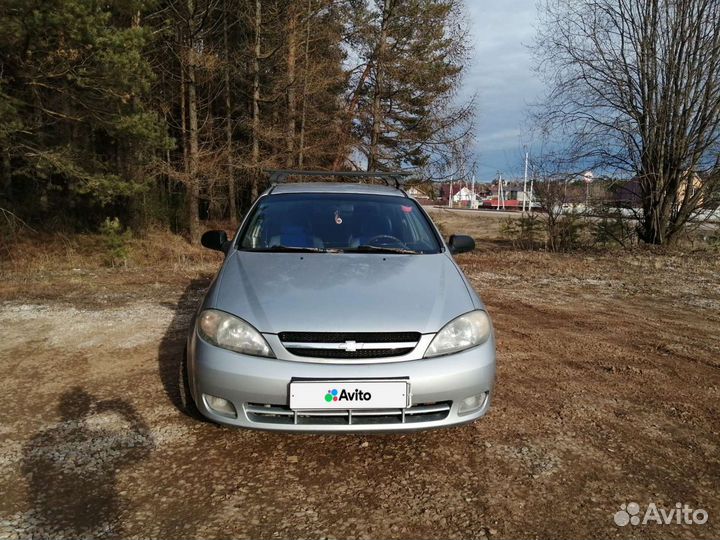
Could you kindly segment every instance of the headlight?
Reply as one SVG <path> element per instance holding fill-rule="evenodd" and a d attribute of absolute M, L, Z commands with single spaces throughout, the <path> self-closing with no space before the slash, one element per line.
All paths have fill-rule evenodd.
<path fill-rule="evenodd" d="M 449 322 L 438 332 L 425 353 L 425 358 L 444 355 L 464 350 L 482 344 L 489 338 L 491 331 L 491 324 L 486 311 L 477 310 L 462 315 Z"/>
<path fill-rule="evenodd" d="M 273 353 L 266 341 L 258 331 L 249 324 L 241 319 L 221 311 L 210 309 L 202 312 L 197 321 L 197 328 L 200 335 L 203 339 L 216 346 L 249 355 L 275 358 Z"/>

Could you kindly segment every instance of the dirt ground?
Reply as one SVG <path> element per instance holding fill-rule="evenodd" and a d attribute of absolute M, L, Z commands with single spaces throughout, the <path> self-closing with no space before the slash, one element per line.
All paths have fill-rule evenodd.
<path fill-rule="evenodd" d="M 663 254 L 598 252 L 568 255 L 514 251 L 486 241 L 459 261 L 492 314 L 498 341 L 498 374 L 493 406 L 485 419 L 461 428 L 400 435 L 284 435 L 225 428 L 193 420 L 178 410 L 177 368 L 189 320 L 219 261 L 161 267 L 115 269 L 46 264 L 38 268 L 0 267 L 0 353 L 4 393 L 0 437 L 0 538 L 126 537 L 131 538 L 720 538 L 720 260 L 712 253 Z M 612 516 L 630 501 L 672 510 L 677 502 L 707 511 L 706 524 L 616 526 Z M 435 215 L 447 233 L 492 231 L 497 222 L 483 217 Z"/>

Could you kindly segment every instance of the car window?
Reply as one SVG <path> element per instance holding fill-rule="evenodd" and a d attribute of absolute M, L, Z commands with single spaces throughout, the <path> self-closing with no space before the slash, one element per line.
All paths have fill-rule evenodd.
<path fill-rule="evenodd" d="M 440 250 L 439 242 L 428 220 L 414 200 L 405 197 L 355 194 L 283 194 L 267 196 L 261 199 L 241 233 L 238 248 L 245 250 L 263 250 L 283 248 L 352 251 L 382 250 L 403 252 L 436 253 Z"/>

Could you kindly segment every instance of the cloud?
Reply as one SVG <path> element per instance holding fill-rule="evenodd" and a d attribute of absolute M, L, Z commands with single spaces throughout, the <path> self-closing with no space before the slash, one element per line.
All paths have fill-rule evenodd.
<path fill-rule="evenodd" d="M 466 10 L 474 43 L 474 56 L 468 66 L 460 96 L 469 96 L 476 93 L 478 97 L 476 158 L 483 165 L 478 166 L 479 177 L 486 179 L 494 177 L 496 170 L 515 171 L 528 127 L 527 118 L 528 106 L 539 99 L 543 90 L 543 84 L 532 71 L 533 63 L 532 52 L 529 48 L 535 36 L 536 9 L 534 0 L 466 0 Z"/>

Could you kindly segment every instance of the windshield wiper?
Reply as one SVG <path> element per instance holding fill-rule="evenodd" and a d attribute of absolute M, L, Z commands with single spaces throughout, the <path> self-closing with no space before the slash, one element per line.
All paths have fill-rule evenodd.
<path fill-rule="evenodd" d="M 400 248 L 386 247 L 367 245 L 361 245 L 356 248 L 346 249 L 345 252 L 373 252 L 382 253 L 405 254 L 416 254 L 420 252 L 408 249 Z"/>
<path fill-rule="evenodd" d="M 339 251 L 337 250 L 323 248 L 311 247 L 285 246 L 283 245 L 275 245 L 265 248 L 256 248 L 247 250 L 247 251 L 264 252 L 294 252 L 317 253 L 335 253 Z"/>

